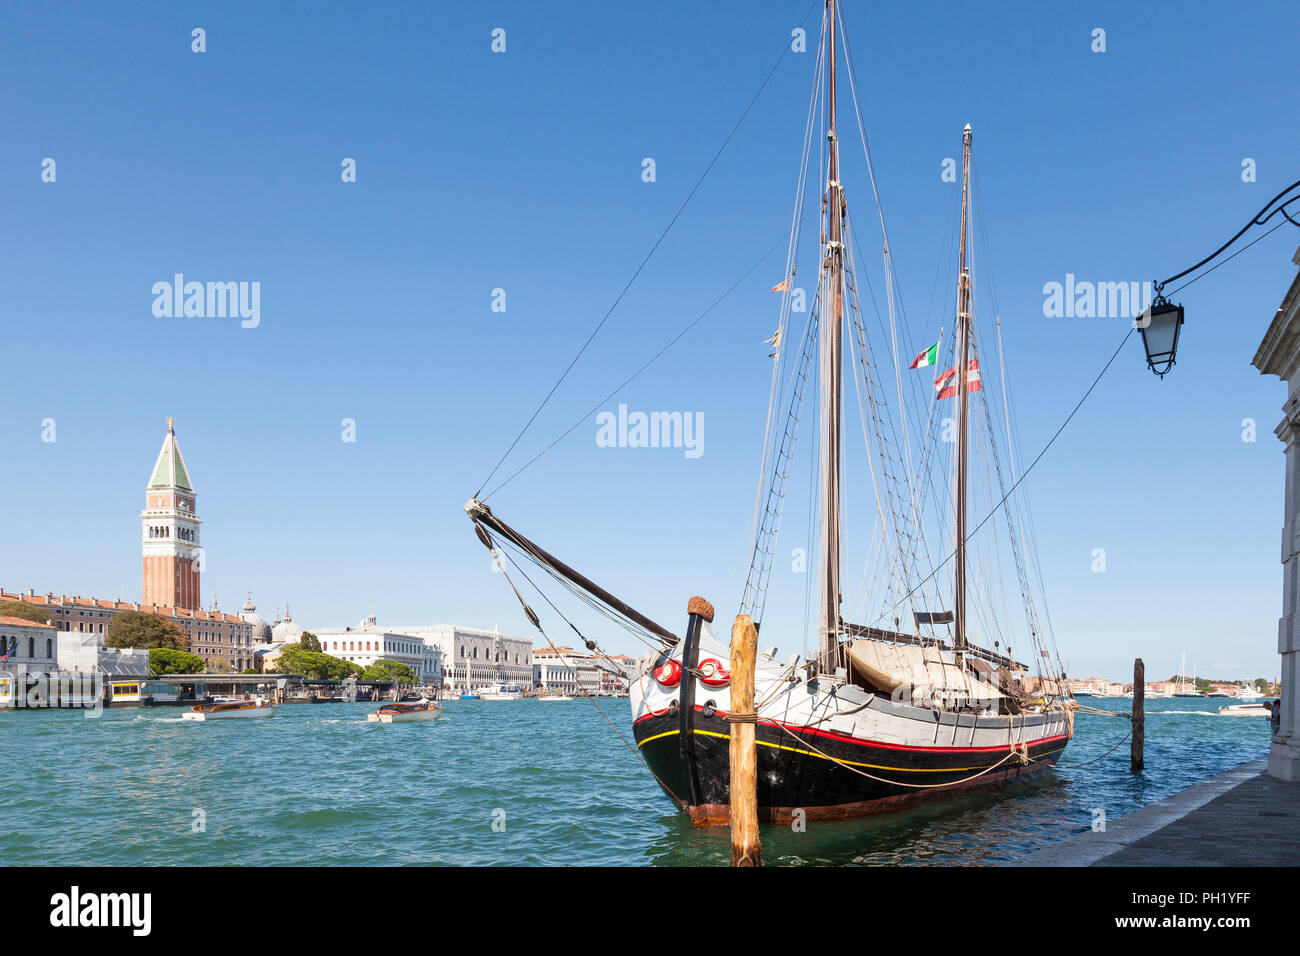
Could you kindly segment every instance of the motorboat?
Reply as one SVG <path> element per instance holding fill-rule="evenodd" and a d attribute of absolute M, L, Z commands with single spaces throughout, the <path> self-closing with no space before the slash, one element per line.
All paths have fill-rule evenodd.
<path fill-rule="evenodd" d="M 403 701 L 383 704 L 375 711 L 367 715 L 368 722 L 388 724 L 402 722 L 427 721 L 440 718 L 444 712 L 438 704 L 425 698 L 414 701 Z"/>
<path fill-rule="evenodd" d="M 1271 717 L 1272 712 L 1269 707 L 1261 703 L 1231 705 L 1219 708 L 1219 714 L 1226 716 L 1255 717 Z"/>
<path fill-rule="evenodd" d="M 559 694 L 540 696 L 537 700 L 549 702 L 565 702 L 574 700 L 573 696 Z"/>
<path fill-rule="evenodd" d="M 261 696 L 247 699 L 224 699 L 197 705 L 190 710 L 181 714 L 182 719 L 200 721 L 223 719 L 269 717 L 274 715 L 277 706 Z"/>
<path fill-rule="evenodd" d="M 481 690 L 479 695 L 480 699 L 488 701 L 509 701 L 523 699 L 522 688 L 517 684 L 494 684 Z"/>

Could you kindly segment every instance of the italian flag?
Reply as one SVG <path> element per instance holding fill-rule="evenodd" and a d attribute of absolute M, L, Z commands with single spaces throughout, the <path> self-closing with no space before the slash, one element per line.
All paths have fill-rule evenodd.
<path fill-rule="evenodd" d="M 937 362 L 937 354 L 938 342 L 921 353 L 914 359 L 909 368 L 912 369 L 935 365 Z"/>

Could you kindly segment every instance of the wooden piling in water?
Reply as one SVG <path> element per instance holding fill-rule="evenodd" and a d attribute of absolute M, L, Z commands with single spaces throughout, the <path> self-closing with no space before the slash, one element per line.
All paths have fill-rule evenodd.
<path fill-rule="evenodd" d="M 761 849 L 757 813 L 757 772 L 755 692 L 755 668 L 757 648 L 757 631 L 750 615 L 737 615 L 733 625 L 730 652 L 730 820 L 733 867 L 761 866 Z"/>
<path fill-rule="evenodd" d="M 1134 670 L 1132 716 L 1131 757 L 1131 771 L 1142 771 L 1144 766 L 1144 664 L 1141 658 L 1135 659 Z"/>

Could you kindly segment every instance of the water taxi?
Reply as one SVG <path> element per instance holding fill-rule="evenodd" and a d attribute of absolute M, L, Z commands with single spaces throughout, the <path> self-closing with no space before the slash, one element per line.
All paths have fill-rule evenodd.
<path fill-rule="evenodd" d="M 440 718 L 444 711 L 439 705 L 425 698 L 419 700 L 389 703 L 382 705 L 375 711 L 367 715 L 368 722 L 388 724 L 400 722 L 426 721 Z"/>
<path fill-rule="evenodd" d="M 181 714 L 182 719 L 200 721 L 223 719 L 266 717 L 273 716 L 277 706 L 260 696 L 252 699 L 226 699 L 198 705 Z"/>

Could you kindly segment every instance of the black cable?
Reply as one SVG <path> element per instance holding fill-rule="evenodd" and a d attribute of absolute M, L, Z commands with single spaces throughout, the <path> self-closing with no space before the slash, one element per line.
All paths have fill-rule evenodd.
<path fill-rule="evenodd" d="M 679 218 L 729 144 L 790 49 L 792 44 L 785 43 L 781 54 L 761 83 L 758 89 L 682 203 L 604 315 L 550 390 L 480 486 L 474 497 L 479 495 L 511 453 L 589 346 L 641 273 Z M 814 1 L 799 24 L 805 23 L 819 0 Z"/>
<path fill-rule="evenodd" d="M 1200 275 L 1194 277 L 1170 293 L 1170 295 L 1174 295 L 1217 269 L 1245 251 L 1255 244 L 1274 232 L 1279 228 L 1285 224 L 1285 221 L 1279 223 L 1275 226 L 1235 252 Z M 1300 226 L 1300 223 L 1292 223 Z M 1291 218 L 1287 216 L 1288 221 Z"/>
<path fill-rule="evenodd" d="M 530 467 L 553 447 L 565 438 L 603 405 L 617 395 L 651 366 L 726 299 L 782 245 L 787 242 L 791 233 L 799 228 L 807 214 L 807 210 L 794 227 L 780 238 L 717 298 L 691 322 L 682 329 L 646 362 L 555 439 L 480 499 L 485 501 Z"/>
<path fill-rule="evenodd" d="M 1237 233 L 1212 253 L 1188 269 L 1155 284 L 1156 294 L 1160 295 L 1162 288 L 1167 284 L 1191 273 L 1214 259 L 1234 243 L 1253 226 L 1262 225 L 1279 212 L 1292 224 L 1300 226 L 1286 210 L 1286 206 L 1300 198 L 1300 196 L 1292 197 L 1266 216 L 1263 215 L 1286 194 L 1300 187 L 1300 180 L 1297 180 L 1274 197 Z"/>
<path fill-rule="evenodd" d="M 1085 402 L 1119 354 L 1136 326 L 1130 326 L 1129 330 L 1105 365 L 1048 442 L 1012 486 L 993 508 L 965 537 L 966 543 L 1001 509 L 1003 505 L 1039 462 Z M 958 553 L 955 549 L 907 594 L 891 608 L 877 617 L 873 623 L 878 622 L 885 613 L 901 606 L 926 583 L 934 577 Z"/>

